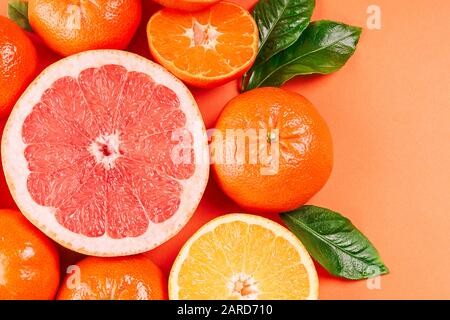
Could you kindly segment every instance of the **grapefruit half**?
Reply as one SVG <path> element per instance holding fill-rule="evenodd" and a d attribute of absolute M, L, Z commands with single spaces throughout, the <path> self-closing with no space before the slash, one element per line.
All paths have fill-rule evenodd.
<path fill-rule="evenodd" d="M 174 236 L 187 222 L 196 209 L 206 186 L 209 173 L 207 135 L 196 102 L 185 85 L 162 67 L 138 55 L 116 50 L 95 50 L 85 52 L 63 59 L 47 68 L 29 87 L 18 101 L 6 125 L 2 141 L 2 160 L 7 182 L 17 205 L 28 219 L 51 238 L 65 247 L 81 253 L 98 256 L 118 256 L 135 254 L 152 249 Z"/>

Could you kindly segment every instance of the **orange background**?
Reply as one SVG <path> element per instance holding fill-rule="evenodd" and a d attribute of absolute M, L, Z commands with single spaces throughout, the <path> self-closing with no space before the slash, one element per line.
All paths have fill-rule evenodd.
<path fill-rule="evenodd" d="M 309 203 L 330 208 L 347 216 L 367 235 L 379 250 L 384 261 L 390 269 L 390 274 L 382 277 L 380 290 L 369 290 L 366 281 L 353 282 L 334 278 L 319 267 L 321 299 L 380 299 L 425 298 L 450 299 L 450 43 L 450 2 L 446 0 L 435 1 L 417 0 L 317 0 L 314 19 L 331 19 L 365 27 L 356 53 L 342 70 L 330 76 L 314 76 L 290 81 L 285 87 L 303 94 L 313 102 L 327 121 L 333 134 L 335 150 L 335 166 L 329 182 Z M 218 215 L 242 210 L 222 194 L 212 178 L 199 208 L 190 222 L 177 236 L 149 254 L 167 274 L 180 247 L 197 228 Z M 207 126 L 212 127 L 218 114 L 226 102 L 237 94 L 236 82 L 209 91 L 193 89 Z M 157 7 L 148 0 L 144 0 L 146 11 L 143 25 L 129 49 L 148 57 L 144 26 L 150 15 Z M 382 30 L 368 30 L 366 26 L 368 15 L 366 11 L 370 4 L 379 5 L 382 15 Z M 46 50 L 36 39 L 43 67 L 59 57 Z M 64 264 L 71 263 L 81 257 L 62 249 Z M 236 1 L 250 9 L 256 0 L 241 1 Z M 1 0 L 0 13 L 5 14 L 6 1 Z M 0 208 L 9 201 L 4 197 L 0 203 Z M 277 216 L 270 217 L 279 221 Z"/>

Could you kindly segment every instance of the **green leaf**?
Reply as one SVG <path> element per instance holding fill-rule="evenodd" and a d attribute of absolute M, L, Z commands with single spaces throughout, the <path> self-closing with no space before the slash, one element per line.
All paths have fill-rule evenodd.
<path fill-rule="evenodd" d="M 327 270 L 333 275 L 349 279 L 356 280 L 364 279 L 388 273 L 388 269 L 383 263 L 377 251 L 367 238 L 351 223 L 351 221 L 338 213 L 327 209 L 314 206 L 304 206 L 294 211 L 280 214 L 281 217 L 288 227 L 302 242 L 312 257 L 316 260 Z"/>
<path fill-rule="evenodd" d="M 310 21 L 315 4 L 315 0 L 260 0 L 256 5 L 254 9 L 253 14 L 259 30 L 260 46 L 256 64 L 263 63 L 279 52 L 287 48 L 295 42 L 306 28 Z"/>
<path fill-rule="evenodd" d="M 280 86 L 287 81 L 294 77 L 299 75 L 318 74 L 328 74 L 339 70 L 348 60 L 353 55 L 360 37 L 361 32 L 361 28 L 347 25 L 341 23 L 330 21 L 318 21 L 310 24 L 295 43 L 285 50 L 277 54 L 263 64 L 257 65 L 247 79 L 243 86 L 243 91 L 266 86 Z"/>
<path fill-rule="evenodd" d="M 10 0 L 8 4 L 8 15 L 10 19 L 14 21 L 22 28 L 29 31 L 33 31 L 29 23 L 28 16 L 28 2 L 26 2 L 18 0 Z"/>

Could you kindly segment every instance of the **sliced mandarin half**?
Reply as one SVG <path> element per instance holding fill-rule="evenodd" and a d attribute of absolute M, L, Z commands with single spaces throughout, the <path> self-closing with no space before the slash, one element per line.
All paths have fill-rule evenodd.
<path fill-rule="evenodd" d="M 214 87 L 228 82 L 241 76 L 250 69 L 256 58 L 258 47 L 258 32 L 256 24 L 248 11 L 236 4 L 225 2 L 220 2 L 205 10 L 191 13 L 182 12 L 166 8 L 155 13 L 150 20 L 147 27 L 147 32 L 150 50 L 154 58 L 180 79 L 193 86 L 203 88 Z"/>
<path fill-rule="evenodd" d="M 172 268 L 169 279 L 169 299 L 201 300 L 206 299 L 218 300 L 227 299 L 257 300 L 278 299 L 318 299 L 318 279 L 314 265 L 308 253 L 300 241 L 290 231 L 278 224 L 268 219 L 257 216 L 245 214 L 230 214 L 215 219 L 205 225 L 191 237 L 181 250 Z"/>

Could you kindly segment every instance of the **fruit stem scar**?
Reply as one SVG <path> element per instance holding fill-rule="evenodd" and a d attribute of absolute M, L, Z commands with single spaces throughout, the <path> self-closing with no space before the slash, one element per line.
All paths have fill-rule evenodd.
<path fill-rule="evenodd" d="M 274 131 L 269 131 L 267 135 L 267 142 L 270 143 L 275 142 L 278 138 L 278 136 L 276 132 Z"/>

